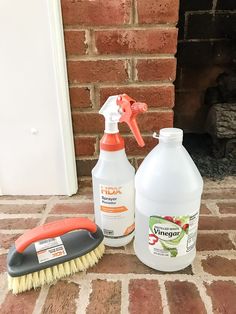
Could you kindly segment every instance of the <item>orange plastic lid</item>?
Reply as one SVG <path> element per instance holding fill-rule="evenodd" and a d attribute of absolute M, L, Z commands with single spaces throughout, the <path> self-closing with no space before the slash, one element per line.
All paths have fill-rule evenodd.
<path fill-rule="evenodd" d="M 121 136 L 120 133 L 110 134 L 104 133 L 104 134 L 101 140 L 100 141 L 100 149 L 107 151 L 116 151 L 120 150 L 124 148 L 124 140 Z"/>

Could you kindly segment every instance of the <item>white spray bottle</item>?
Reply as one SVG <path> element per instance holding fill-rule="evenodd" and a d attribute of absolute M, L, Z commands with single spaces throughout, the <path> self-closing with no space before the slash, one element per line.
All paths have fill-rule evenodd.
<path fill-rule="evenodd" d="M 118 122 L 126 122 L 130 128 L 138 143 L 141 147 L 145 145 L 137 125 L 136 118 L 137 114 L 147 111 L 147 104 L 137 102 L 125 94 L 109 97 L 99 112 L 105 117 L 105 129 L 104 134 L 100 142 L 100 154 L 98 162 L 92 171 L 93 190 L 95 217 L 96 224 L 100 226 L 105 236 L 104 241 L 105 245 L 116 247 L 123 246 L 129 243 L 132 239 L 134 235 L 134 217 L 135 203 L 134 182 L 135 170 L 128 160 L 124 148 L 124 141 L 119 133 L 118 126 Z"/>
<path fill-rule="evenodd" d="M 136 192 L 135 231 L 135 239 L 134 246 L 137 257 L 145 264 L 157 270 L 164 271 L 176 271 L 184 268 L 191 264 L 196 254 L 196 242 L 201 196 L 203 188 L 203 181 L 198 170 L 190 156 L 182 144 L 183 132 L 181 129 L 173 128 L 165 128 L 160 130 L 159 139 L 159 143 L 146 157 L 137 172 L 135 180 Z"/>

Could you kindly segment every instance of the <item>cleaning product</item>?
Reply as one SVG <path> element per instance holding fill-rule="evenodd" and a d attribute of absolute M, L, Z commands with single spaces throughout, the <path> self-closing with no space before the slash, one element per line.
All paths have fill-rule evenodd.
<path fill-rule="evenodd" d="M 26 232 L 16 240 L 14 245 L 10 248 L 7 259 L 8 277 L 8 288 L 15 294 L 50 283 L 64 277 L 79 271 L 83 271 L 97 263 L 104 253 L 103 234 L 100 228 L 93 222 L 86 218 L 69 218 L 63 220 L 55 221 L 35 228 Z"/>
<path fill-rule="evenodd" d="M 197 168 L 188 153 L 182 145 L 183 133 L 182 129 L 172 128 L 165 128 L 160 130 L 159 137 L 159 143 L 148 155 L 144 160 L 137 172 L 135 180 L 136 196 L 135 227 L 136 226 L 134 247 L 137 257 L 145 264 L 152 268 L 162 271 L 176 271 L 184 268 L 191 264 L 196 254 L 196 248 L 195 248 L 198 224 L 200 203 L 203 186 L 203 181 Z"/>
<path fill-rule="evenodd" d="M 104 234 L 104 241 L 105 245 L 116 247 L 125 245 L 131 241 L 134 235 L 134 181 L 135 169 L 129 162 L 125 153 L 124 145 L 124 141 L 119 133 L 118 126 L 118 122 L 126 122 L 130 128 L 138 143 L 142 147 L 144 143 L 137 125 L 136 116 L 140 113 L 144 113 L 147 109 L 147 104 L 137 102 L 125 94 L 109 97 L 99 112 L 105 117 L 105 131 L 100 143 L 100 154 L 98 162 L 92 171 L 93 188 L 95 215 L 95 221 L 101 228 Z"/>

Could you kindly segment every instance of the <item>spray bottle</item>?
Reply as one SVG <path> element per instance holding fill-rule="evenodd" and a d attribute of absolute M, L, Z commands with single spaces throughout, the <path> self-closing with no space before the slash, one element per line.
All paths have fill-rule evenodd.
<path fill-rule="evenodd" d="M 92 171 L 93 190 L 95 217 L 96 224 L 100 226 L 103 231 L 105 237 L 104 239 L 105 245 L 116 247 L 123 246 L 129 243 L 132 239 L 134 235 L 134 217 L 135 203 L 134 182 L 135 170 L 128 160 L 124 148 L 124 140 L 119 133 L 118 126 L 118 122 L 126 122 L 130 128 L 139 146 L 145 145 L 140 133 L 136 120 L 136 116 L 140 113 L 144 113 L 147 109 L 147 104 L 137 102 L 125 94 L 109 97 L 99 112 L 105 117 L 105 129 L 104 134 L 100 142 L 100 154 L 98 162 Z"/>
<path fill-rule="evenodd" d="M 160 271 L 177 271 L 186 267 L 191 264 L 196 254 L 196 242 L 201 196 L 203 188 L 203 181 L 197 168 L 190 156 L 182 144 L 183 136 L 183 130 L 175 128 L 165 128 L 160 130 L 159 136 L 155 135 L 153 136 L 159 139 L 159 143 L 146 157 L 137 172 L 135 180 L 136 193 L 135 230 L 135 238 L 134 247 L 137 257 L 146 265 Z"/>

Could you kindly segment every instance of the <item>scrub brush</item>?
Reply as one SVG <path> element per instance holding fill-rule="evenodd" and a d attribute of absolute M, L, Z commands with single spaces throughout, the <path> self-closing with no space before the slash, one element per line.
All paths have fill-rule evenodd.
<path fill-rule="evenodd" d="M 8 289 L 16 294 L 51 283 L 63 277 L 68 276 L 77 272 L 83 271 L 96 264 L 103 254 L 105 249 L 103 242 L 104 237 L 100 228 L 93 222 L 86 218 L 70 218 L 56 221 L 37 227 L 26 232 L 16 240 L 14 245 L 10 248 L 7 259 L 8 277 Z"/>

